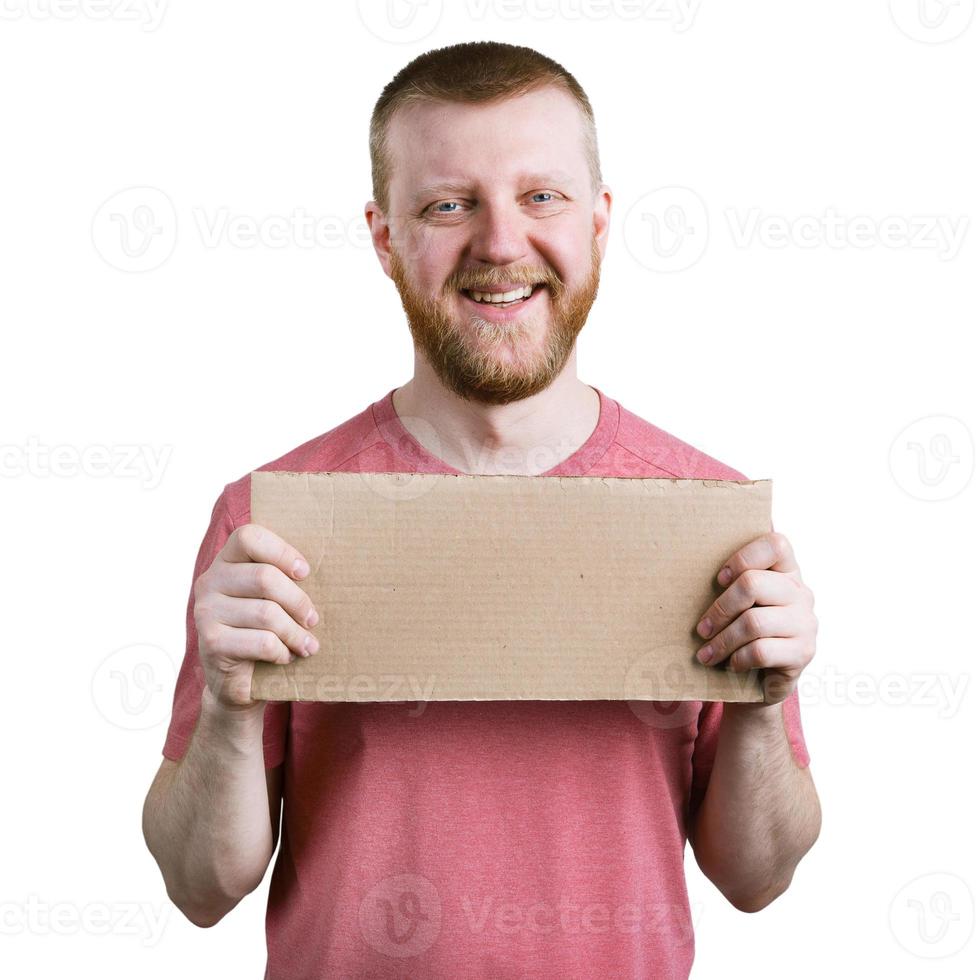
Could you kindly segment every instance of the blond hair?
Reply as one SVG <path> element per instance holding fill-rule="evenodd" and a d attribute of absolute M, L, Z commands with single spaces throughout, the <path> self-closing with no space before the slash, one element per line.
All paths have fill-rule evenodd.
<path fill-rule="evenodd" d="M 522 95 L 549 85 L 560 87 L 576 100 L 584 117 L 584 145 L 594 195 L 602 183 L 594 115 L 588 97 L 575 78 L 558 63 L 528 47 L 490 41 L 476 41 L 457 44 L 431 50 L 417 57 L 400 70 L 384 88 L 373 110 L 370 126 L 370 150 L 373 197 L 384 214 L 388 214 L 391 165 L 388 142 L 388 131 L 391 118 L 400 107 L 420 103 L 441 102 L 485 103 Z"/>

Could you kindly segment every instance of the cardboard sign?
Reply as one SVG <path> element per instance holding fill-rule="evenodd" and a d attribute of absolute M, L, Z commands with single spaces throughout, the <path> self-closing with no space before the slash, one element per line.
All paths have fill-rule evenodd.
<path fill-rule="evenodd" d="M 696 622 L 722 590 L 714 578 L 726 559 L 742 545 L 770 530 L 771 480 L 736 482 L 723 480 L 341 472 L 302 473 L 255 471 L 251 474 L 251 519 L 292 543 L 310 561 L 311 573 L 301 584 L 321 616 L 313 632 L 321 644 L 317 653 L 287 665 L 255 664 L 251 696 L 263 700 L 383 702 L 445 700 L 582 699 L 762 701 L 761 672 L 703 666 L 694 655 L 704 641 L 695 633 Z"/>

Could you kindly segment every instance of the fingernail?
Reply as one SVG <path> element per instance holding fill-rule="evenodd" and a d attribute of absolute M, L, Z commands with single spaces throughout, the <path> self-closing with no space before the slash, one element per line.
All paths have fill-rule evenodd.
<path fill-rule="evenodd" d="M 319 648 L 319 644 L 315 637 L 309 635 L 306 639 L 304 646 L 307 654 L 312 654 Z"/>
<path fill-rule="evenodd" d="M 711 659 L 712 651 L 710 645 L 697 652 L 698 659 L 703 663 L 705 663 Z"/>
<path fill-rule="evenodd" d="M 721 585 L 726 586 L 732 581 L 732 570 L 726 566 L 726 567 L 722 569 L 718 577 L 718 579 Z"/>
<path fill-rule="evenodd" d="M 308 616 L 305 624 L 308 628 L 312 628 L 318 621 L 319 617 L 315 609 L 313 609 Z"/>
<path fill-rule="evenodd" d="M 711 623 L 709 619 L 705 618 L 698 624 L 697 631 L 700 635 L 706 638 L 710 635 L 711 629 Z"/>
<path fill-rule="evenodd" d="M 299 578 L 304 576 L 309 573 L 309 566 L 303 559 L 297 559 L 294 564 L 293 569 L 293 573 L 294 577 Z"/>

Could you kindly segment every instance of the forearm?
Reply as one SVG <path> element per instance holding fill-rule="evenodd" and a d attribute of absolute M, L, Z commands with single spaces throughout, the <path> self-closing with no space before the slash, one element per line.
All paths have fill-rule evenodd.
<path fill-rule="evenodd" d="M 159 865 L 171 898 L 194 923 L 207 926 L 217 921 L 260 883 L 272 856 L 273 842 L 263 755 L 263 708 L 235 711 L 219 705 L 205 687 L 199 721 L 183 758 L 159 791 L 147 796 L 143 814 L 143 827 L 147 845 Z"/>
<path fill-rule="evenodd" d="M 735 906 L 750 912 L 763 907 L 787 888 L 799 861 L 817 839 L 820 827 L 820 804 L 808 769 L 797 766 L 782 723 L 782 704 L 766 705 L 726 703 L 721 721 L 715 758 L 706 793 L 695 817 L 692 839 L 699 866 Z"/>

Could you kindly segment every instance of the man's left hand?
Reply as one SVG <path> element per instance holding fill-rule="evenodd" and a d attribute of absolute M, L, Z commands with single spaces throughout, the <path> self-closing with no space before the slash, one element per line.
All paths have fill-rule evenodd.
<path fill-rule="evenodd" d="M 728 668 L 737 671 L 763 668 L 763 687 L 766 705 L 781 702 L 791 695 L 803 670 L 815 655 L 818 621 L 813 612 L 814 594 L 802 581 L 792 548 L 787 538 L 778 532 L 770 532 L 751 541 L 732 555 L 718 574 L 718 582 L 726 589 L 707 610 L 696 628 L 698 635 L 711 642 L 698 650 L 698 659 L 711 667 L 729 659 Z M 702 659 L 706 646 L 712 651 L 706 660 Z M 705 618 L 711 624 L 706 628 L 703 623 Z"/>

